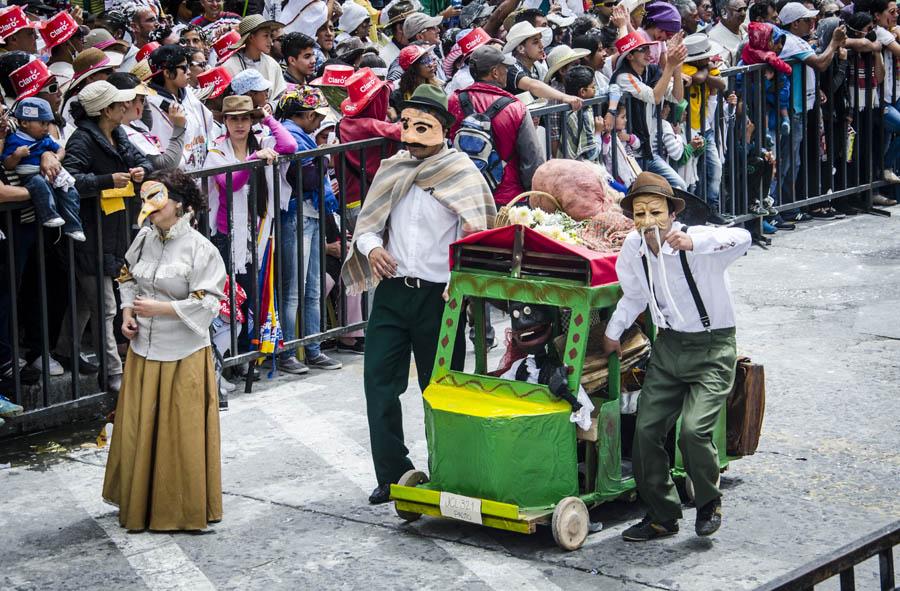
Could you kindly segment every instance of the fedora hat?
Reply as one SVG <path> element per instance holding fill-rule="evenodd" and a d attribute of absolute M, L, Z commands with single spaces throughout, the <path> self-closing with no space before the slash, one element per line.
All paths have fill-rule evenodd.
<path fill-rule="evenodd" d="M 396 24 L 403 22 L 409 15 L 421 10 L 421 5 L 411 0 L 396 0 L 383 9 L 379 19 L 382 28 L 389 28 Z"/>
<path fill-rule="evenodd" d="M 54 77 L 42 60 L 35 59 L 18 68 L 10 73 L 10 79 L 17 94 L 16 100 L 32 97 L 38 93 L 48 81 Z"/>
<path fill-rule="evenodd" d="M 310 86 L 334 86 L 341 87 L 345 86 L 349 78 L 354 74 L 355 70 L 352 66 L 337 64 L 326 65 L 324 70 L 323 75 L 309 82 Z"/>
<path fill-rule="evenodd" d="M 84 40 L 84 48 L 94 47 L 98 49 L 104 50 L 117 47 L 123 52 L 127 51 L 129 48 L 128 44 L 123 41 L 115 39 L 110 32 L 105 29 L 100 28 L 96 28 L 89 31 Z"/>
<path fill-rule="evenodd" d="M 679 214 L 685 207 L 685 201 L 676 195 L 671 185 L 661 176 L 651 172 L 643 171 L 636 178 L 625 197 L 621 201 L 620 205 L 624 213 L 629 217 L 633 217 L 633 202 L 636 197 L 649 195 L 656 196 L 660 196 L 666 198 L 669 203 L 670 213 Z"/>
<path fill-rule="evenodd" d="M 544 78 L 544 82 L 548 84 L 555 74 L 562 68 L 587 56 L 590 55 L 590 50 L 582 48 L 573 49 L 567 45 L 559 45 L 551 50 L 547 56 L 546 61 L 548 67 L 548 71 Z"/>
<path fill-rule="evenodd" d="M 684 44 L 688 52 L 684 62 L 688 63 L 708 59 L 719 54 L 720 49 L 709 38 L 707 34 L 703 33 L 695 33 L 684 38 Z"/>
<path fill-rule="evenodd" d="M 79 26 L 72 16 L 68 12 L 62 11 L 46 21 L 40 31 L 41 36 L 44 41 L 46 48 L 50 49 L 67 41 L 76 33 L 79 31 Z"/>
<path fill-rule="evenodd" d="M 255 32 L 262 29 L 279 27 L 283 26 L 280 22 L 273 20 L 269 20 L 259 14 L 252 14 L 242 18 L 238 26 L 238 30 L 239 40 L 227 48 L 235 51 L 243 47 L 250 35 Z"/>
<path fill-rule="evenodd" d="M 248 114 L 252 117 L 257 118 L 262 118 L 263 114 L 261 109 L 254 107 L 252 98 L 246 95 L 229 95 L 223 100 L 222 113 L 223 117 L 229 115 L 241 115 Z"/>
<path fill-rule="evenodd" d="M 38 25 L 29 20 L 20 6 L 14 5 L 4 10 L 0 11 L 0 39 L 6 39 L 11 35 L 25 28 L 38 28 Z"/>
<path fill-rule="evenodd" d="M 381 89 L 385 87 L 386 83 L 378 78 L 376 74 L 369 68 L 362 68 L 347 79 L 345 86 L 348 92 L 348 98 L 342 101 L 341 105 L 341 109 L 344 115 L 351 116 L 358 114 L 366 107 L 371 100 Z"/>
<path fill-rule="evenodd" d="M 358 37 L 349 37 L 338 44 L 335 50 L 337 59 L 349 63 L 353 62 L 365 53 L 378 53 L 378 49 L 368 44 L 363 43 Z"/>
<path fill-rule="evenodd" d="M 401 102 L 399 106 L 401 111 L 407 108 L 423 108 L 433 113 L 440 119 L 446 131 L 455 121 L 455 117 L 448 111 L 448 99 L 446 93 L 440 88 L 434 85 L 425 83 L 418 86 L 409 99 Z"/>
<path fill-rule="evenodd" d="M 93 74 L 100 71 L 109 70 L 113 70 L 115 66 L 106 53 L 96 47 L 90 47 L 77 54 L 73 62 L 73 66 L 74 74 L 65 91 L 67 93 L 71 90 L 77 88 L 80 83 Z"/>
<path fill-rule="evenodd" d="M 552 34 L 549 28 L 545 27 L 537 28 L 527 21 L 523 21 L 512 26 L 509 30 L 506 39 L 506 43 L 503 49 L 503 53 L 510 53 L 526 40 L 535 36 L 541 36 L 542 42 L 545 48 L 552 40 Z"/>

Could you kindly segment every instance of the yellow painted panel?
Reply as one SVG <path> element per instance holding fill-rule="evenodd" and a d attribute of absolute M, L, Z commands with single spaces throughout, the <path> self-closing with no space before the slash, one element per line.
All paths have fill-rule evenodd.
<path fill-rule="evenodd" d="M 524 521 L 520 521 L 493 517 L 486 515 L 482 515 L 483 525 L 494 528 L 521 533 L 533 533 L 535 530 L 535 524 Z M 443 517 L 440 512 L 439 508 L 432 505 L 423 504 L 407 501 L 396 501 L 396 508 L 400 510 L 437 517 Z"/>
<path fill-rule="evenodd" d="M 391 498 L 397 500 L 407 501 L 436 506 L 440 506 L 440 492 L 438 491 L 414 487 L 409 487 L 391 484 Z M 490 500 L 482 499 L 482 514 L 502 518 L 513 520 L 519 519 L 519 511 L 516 505 L 509 504 Z"/>
<path fill-rule="evenodd" d="M 432 383 L 425 390 L 424 397 L 432 409 L 442 411 L 471 416 L 494 418 L 505 417 L 545 415 L 560 412 L 571 413 L 571 408 L 568 402 L 561 400 L 552 402 L 540 401 L 524 398 L 506 397 L 483 392 L 478 392 L 465 388 L 449 385 Z"/>

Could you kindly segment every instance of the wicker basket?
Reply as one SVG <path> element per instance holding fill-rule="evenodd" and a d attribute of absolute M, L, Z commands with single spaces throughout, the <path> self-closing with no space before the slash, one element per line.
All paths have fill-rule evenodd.
<path fill-rule="evenodd" d="M 495 217 L 494 228 L 504 227 L 510 225 L 509 216 L 509 210 L 517 204 L 523 199 L 527 199 L 534 195 L 539 195 L 548 198 L 556 205 L 558 211 L 560 209 L 558 201 L 553 196 L 548 193 L 539 191 L 526 191 L 516 196 L 505 205 L 499 209 Z"/>

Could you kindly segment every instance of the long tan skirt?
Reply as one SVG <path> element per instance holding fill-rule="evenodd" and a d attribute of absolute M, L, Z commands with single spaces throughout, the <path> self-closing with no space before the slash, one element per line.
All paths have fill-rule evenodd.
<path fill-rule="evenodd" d="M 112 440 L 103 484 L 103 499 L 120 507 L 119 520 L 121 525 L 130 530 L 202 530 L 211 522 L 222 519 L 222 504 L 219 415 L 216 378 L 211 352 L 208 346 L 181 360 L 168 362 L 149 361 L 129 350 L 124 369 L 122 385 L 117 404 Z"/>

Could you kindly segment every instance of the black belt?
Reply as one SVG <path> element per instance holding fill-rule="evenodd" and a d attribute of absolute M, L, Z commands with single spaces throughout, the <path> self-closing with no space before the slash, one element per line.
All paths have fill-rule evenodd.
<path fill-rule="evenodd" d="M 402 282 L 405 287 L 415 289 L 427 288 L 446 285 L 444 283 L 440 283 L 432 282 L 417 278 L 409 277 L 394 277 L 389 280 Z"/>

